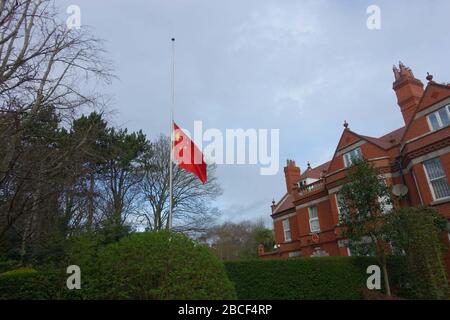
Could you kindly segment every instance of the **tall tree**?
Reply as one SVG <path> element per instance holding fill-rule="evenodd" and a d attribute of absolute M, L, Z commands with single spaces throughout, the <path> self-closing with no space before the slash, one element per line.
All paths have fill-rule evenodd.
<path fill-rule="evenodd" d="M 339 202 L 340 212 L 342 212 L 341 219 L 341 223 L 344 228 L 344 236 L 348 238 L 352 252 L 356 255 L 375 255 L 383 271 L 383 276 L 387 295 L 391 295 L 387 266 L 387 256 L 389 252 L 389 241 L 385 226 L 386 211 L 391 208 L 391 203 L 390 190 L 377 168 L 371 163 L 364 159 L 358 159 L 354 158 L 351 166 L 347 172 L 346 182 L 343 186 L 340 191 L 341 196 Z"/>
<path fill-rule="evenodd" d="M 21 255 L 24 256 L 27 246 L 60 222 L 60 197 L 65 194 L 65 190 L 78 179 L 79 170 L 69 170 L 78 168 L 75 159 L 90 133 L 88 129 L 75 141 L 63 128 L 62 121 L 67 127 L 79 108 L 97 106 L 100 96 L 95 92 L 88 92 L 89 84 L 99 81 L 109 81 L 111 74 L 110 64 L 103 56 L 104 51 L 99 41 L 90 35 L 86 28 L 80 30 L 67 28 L 64 21 L 57 19 L 58 11 L 52 0 L 2 0 L 0 4 L 0 244 L 8 239 L 20 240 Z"/>
<path fill-rule="evenodd" d="M 106 218 L 115 225 L 123 225 L 130 214 L 135 212 L 140 190 L 139 187 L 144 175 L 144 156 L 149 154 L 149 145 L 145 136 L 142 131 L 130 133 L 125 129 L 118 129 L 110 128 L 108 132 L 106 150 L 106 160 L 102 170 L 102 184 L 103 212 Z"/>

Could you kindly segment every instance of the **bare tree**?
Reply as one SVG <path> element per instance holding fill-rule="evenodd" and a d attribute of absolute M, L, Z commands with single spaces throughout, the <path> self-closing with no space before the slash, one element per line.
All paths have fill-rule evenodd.
<path fill-rule="evenodd" d="M 89 87 L 102 83 L 108 83 L 112 76 L 110 63 L 103 55 L 104 51 L 101 42 L 90 35 L 88 29 L 68 29 L 63 21 L 58 19 L 58 11 L 52 0 L 0 0 L 0 243 L 8 230 L 22 238 L 23 247 L 38 232 L 37 228 L 52 220 L 47 216 L 58 209 L 58 199 L 63 191 L 71 187 L 83 172 L 83 168 L 74 164 L 76 157 L 90 133 L 89 127 L 80 139 L 67 144 L 58 125 L 62 119 L 71 120 L 80 107 L 97 107 L 102 97 Z"/>
<path fill-rule="evenodd" d="M 203 242 L 209 245 L 219 258 L 226 260 L 253 258 L 257 258 L 257 249 L 258 245 L 263 244 L 266 250 L 271 251 L 275 243 L 273 231 L 265 227 L 262 219 L 258 219 L 255 221 L 243 221 L 239 223 L 226 222 L 222 224 L 211 227 L 200 239 Z"/>
<path fill-rule="evenodd" d="M 51 105 L 63 113 L 72 112 L 80 106 L 94 105 L 98 100 L 98 94 L 88 94 L 86 83 L 93 76 L 97 79 L 107 81 L 111 78 L 111 67 L 107 61 L 102 55 L 103 51 L 100 41 L 92 37 L 85 30 L 67 29 L 65 24 L 57 19 L 57 10 L 51 0 L 0 0 L 0 104 L 1 112 L 11 116 L 3 118 L 0 134 L 0 139 L 4 144 L 5 148 L 0 159 L 0 181 L 3 179 L 14 158 L 14 150 L 20 142 L 23 127 L 34 120 L 41 108 Z M 23 115 L 19 124 L 14 117 L 15 113 Z M 84 77 L 85 81 L 80 81 L 80 76 Z"/>
<path fill-rule="evenodd" d="M 214 165 L 208 165 L 208 181 L 204 184 L 194 175 L 184 170 L 173 164 L 173 219 L 174 229 L 183 232 L 197 235 L 205 231 L 213 224 L 214 220 L 219 214 L 218 209 L 211 205 L 212 201 L 222 193 L 221 189 L 216 180 Z M 169 173 L 170 141 L 168 137 L 164 136 L 160 136 L 152 145 L 150 156 L 146 160 L 146 172 L 141 187 L 142 192 L 145 204 L 138 215 L 150 230 L 159 230 L 168 228 L 169 200 Z"/>

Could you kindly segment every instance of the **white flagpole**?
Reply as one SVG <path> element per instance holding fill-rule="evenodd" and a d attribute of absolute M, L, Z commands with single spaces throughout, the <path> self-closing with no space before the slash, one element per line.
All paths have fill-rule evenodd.
<path fill-rule="evenodd" d="M 175 61 L 175 38 L 172 38 L 172 59 L 171 82 L 171 95 L 172 95 L 171 99 L 170 120 L 170 132 L 169 130 L 170 138 L 170 149 L 169 172 L 169 207 L 168 224 L 168 228 L 172 230 L 173 215 L 172 211 L 173 211 L 173 156 L 173 131 L 174 115 L 175 93 Z"/>

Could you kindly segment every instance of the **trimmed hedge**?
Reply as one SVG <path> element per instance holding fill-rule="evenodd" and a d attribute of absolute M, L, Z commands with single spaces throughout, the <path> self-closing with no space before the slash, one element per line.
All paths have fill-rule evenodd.
<path fill-rule="evenodd" d="M 322 257 L 318 258 L 303 258 L 276 260 L 255 260 L 226 262 L 225 266 L 230 279 L 234 282 L 238 299 L 251 300 L 267 300 L 271 299 L 290 300 L 342 299 L 346 300 L 363 298 L 362 290 L 366 285 L 367 276 L 366 269 L 369 265 L 377 264 L 374 258 L 352 257 Z"/>
<path fill-rule="evenodd" d="M 206 246 L 201 245 L 181 234 L 165 231 L 134 234 L 117 242 L 103 247 L 97 245 L 93 239 L 83 239 L 76 245 L 66 265 L 72 264 L 81 266 L 81 290 L 68 290 L 66 286 L 67 275 L 65 267 L 42 266 L 43 270 L 25 269 L 15 270 L 0 276 L 0 299 L 31 300 L 56 299 L 211 299 L 235 299 L 236 295 L 233 284 L 228 278 L 222 262 Z"/>
<path fill-rule="evenodd" d="M 17 269 L 19 270 L 14 270 L 0 274 L 0 300 L 38 300 L 51 299 L 56 296 L 55 287 L 56 289 L 55 282 L 58 278 L 48 274 L 40 273 L 33 269 Z"/>
<path fill-rule="evenodd" d="M 228 278 L 222 262 L 206 246 L 201 245 L 182 234 L 166 231 L 157 231 L 137 234 L 124 238 L 118 242 L 110 245 L 100 251 L 96 260 L 95 269 L 84 273 L 86 297 L 92 299 L 155 299 L 159 300 L 176 299 L 204 299 L 213 300 L 234 299 L 236 295 L 233 285 Z"/>

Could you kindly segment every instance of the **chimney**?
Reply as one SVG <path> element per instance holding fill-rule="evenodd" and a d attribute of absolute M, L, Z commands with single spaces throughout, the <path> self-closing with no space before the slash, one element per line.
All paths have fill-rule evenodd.
<path fill-rule="evenodd" d="M 287 192 L 291 193 L 297 188 L 295 184 L 299 181 L 301 174 L 300 168 L 296 166 L 296 164 L 294 160 L 287 160 L 287 165 L 284 169 Z"/>
<path fill-rule="evenodd" d="M 414 77 L 414 75 L 411 69 L 407 67 L 400 61 L 398 69 L 395 65 L 393 69 L 395 80 L 393 84 L 393 88 L 396 94 L 398 100 L 398 104 L 401 110 L 405 123 L 408 124 L 412 117 L 414 112 L 422 97 L 424 92 L 424 86 L 422 82 Z"/>

